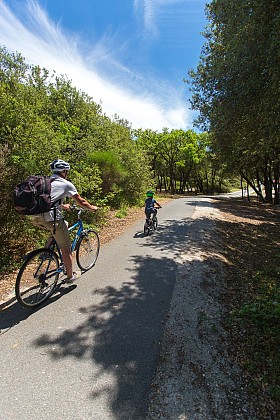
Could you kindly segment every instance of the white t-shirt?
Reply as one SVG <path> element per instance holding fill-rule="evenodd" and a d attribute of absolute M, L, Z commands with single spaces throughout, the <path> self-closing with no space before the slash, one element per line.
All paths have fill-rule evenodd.
<path fill-rule="evenodd" d="M 63 216 L 61 212 L 61 205 L 65 197 L 71 197 L 78 194 L 75 186 L 71 182 L 56 174 L 53 174 L 51 177 L 52 180 L 51 185 L 51 203 L 57 207 L 56 212 L 56 220 L 60 220 Z M 39 216 L 44 218 L 45 221 L 54 221 L 54 211 L 52 210 L 45 213 L 41 213 Z"/>

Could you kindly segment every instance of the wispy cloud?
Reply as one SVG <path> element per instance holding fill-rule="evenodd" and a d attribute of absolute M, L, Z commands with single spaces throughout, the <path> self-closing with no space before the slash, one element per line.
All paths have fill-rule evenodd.
<path fill-rule="evenodd" d="M 157 33 L 157 29 L 155 23 L 155 12 L 157 5 L 157 4 L 161 3 L 159 1 L 155 1 L 155 3 L 149 0 L 145 0 L 143 5 L 144 9 L 144 26 L 146 30 L 148 30 L 149 33 L 155 34 Z"/>
<path fill-rule="evenodd" d="M 155 37 L 159 35 L 159 25 L 161 21 L 162 15 L 165 15 L 167 10 L 171 7 L 174 13 L 174 7 L 180 5 L 180 4 L 185 5 L 187 1 L 195 1 L 193 0 L 134 0 L 134 9 L 136 14 L 142 13 L 144 34 Z M 177 14 L 173 13 L 172 20 L 176 19 L 176 15 Z"/>
<path fill-rule="evenodd" d="M 182 98 L 182 94 L 175 91 L 171 92 L 167 82 L 157 80 L 153 76 L 145 74 L 139 74 L 135 71 L 126 67 L 110 53 L 110 38 L 101 40 L 89 48 L 84 41 L 74 34 L 69 34 L 58 24 L 51 21 L 46 12 L 36 0 L 28 0 L 25 4 L 21 3 L 21 11 L 16 8 L 14 12 L 8 8 L 4 1 L 0 0 L 0 44 L 5 46 L 8 50 L 20 52 L 25 58 L 28 63 L 39 65 L 51 71 L 66 75 L 72 81 L 73 85 L 89 94 L 97 103 L 101 102 L 103 112 L 110 117 L 116 114 L 130 122 L 133 128 L 149 128 L 160 131 L 163 127 L 174 128 L 190 128 L 192 119 L 186 103 Z M 154 3 L 161 3 L 165 0 L 145 0 L 145 13 L 147 27 L 153 28 Z M 141 7 L 140 0 L 135 0 L 134 7 Z M 116 75 L 112 83 L 112 67 Z M 110 75 L 105 71 L 111 69 Z"/>

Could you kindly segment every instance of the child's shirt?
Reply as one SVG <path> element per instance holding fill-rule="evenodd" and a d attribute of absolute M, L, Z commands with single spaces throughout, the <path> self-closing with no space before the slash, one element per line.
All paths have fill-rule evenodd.
<path fill-rule="evenodd" d="M 145 204 L 145 211 L 153 210 L 154 208 L 154 204 L 155 206 L 156 200 L 154 198 L 150 197 L 148 197 L 147 199 L 146 197 Z"/>

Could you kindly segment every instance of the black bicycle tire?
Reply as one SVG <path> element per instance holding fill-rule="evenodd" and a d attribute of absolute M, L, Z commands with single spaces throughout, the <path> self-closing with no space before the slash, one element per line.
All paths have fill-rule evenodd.
<path fill-rule="evenodd" d="M 150 232 L 150 228 L 146 226 L 144 226 L 144 233 L 147 237 L 148 236 Z"/>
<path fill-rule="evenodd" d="M 158 226 L 158 221 L 156 217 L 155 217 L 152 222 L 153 223 L 153 227 L 155 231 L 156 230 Z"/>
<path fill-rule="evenodd" d="M 56 253 L 47 248 L 42 248 L 33 251 L 28 254 L 25 258 L 25 260 L 20 269 L 18 273 L 15 285 L 15 291 L 16 297 L 18 301 L 23 307 L 28 308 L 36 308 L 45 302 L 54 292 L 59 276 L 58 267 L 59 269 L 59 259 Z M 23 297 L 24 292 L 21 289 L 21 283 L 23 276 L 32 260 L 33 260 L 43 254 L 48 254 L 55 262 L 56 268 L 54 272 L 55 277 L 53 283 L 50 287 L 48 292 L 43 296 L 42 294 L 42 299 L 38 300 L 34 303 L 28 303 Z M 29 271 L 28 278 L 32 275 Z M 30 290 L 34 288 L 32 288 L 28 286 Z M 46 257 L 46 261 L 48 260 Z"/>
<path fill-rule="evenodd" d="M 78 267 L 84 272 L 90 270 L 95 264 L 97 260 L 99 254 L 100 246 L 100 240 L 98 235 L 96 231 L 92 229 L 87 229 L 83 231 L 82 235 L 79 240 L 76 247 L 76 258 Z M 86 239 L 88 233 L 89 233 L 93 234 L 97 241 L 97 245 L 93 260 L 87 265 L 86 266 L 82 263 L 81 258 L 80 250 L 83 243 Z"/>

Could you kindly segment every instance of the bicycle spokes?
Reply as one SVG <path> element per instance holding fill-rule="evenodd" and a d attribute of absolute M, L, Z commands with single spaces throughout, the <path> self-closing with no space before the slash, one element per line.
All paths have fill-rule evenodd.
<path fill-rule="evenodd" d="M 49 297 L 53 292 L 57 282 L 59 274 L 59 263 L 56 255 L 49 250 L 44 251 L 44 255 L 40 249 L 31 253 L 26 259 L 18 274 L 15 290 L 18 301 L 25 307 L 35 307 L 39 305 Z"/>
<path fill-rule="evenodd" d="M 98 235 L 94 230 L 88 229 L 90 230 L 85 231 L 79 241 L 77 245 L 77 252 L 76 256 L 78 265 L 81 270 L 86 271 L 93 267 L 98 257 L 100 244 Z"/>

